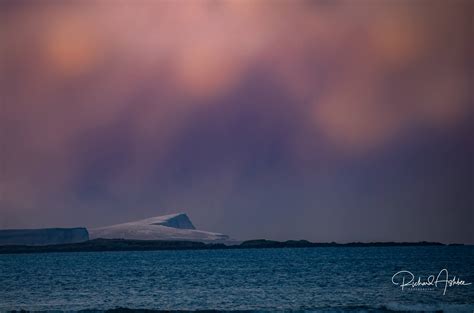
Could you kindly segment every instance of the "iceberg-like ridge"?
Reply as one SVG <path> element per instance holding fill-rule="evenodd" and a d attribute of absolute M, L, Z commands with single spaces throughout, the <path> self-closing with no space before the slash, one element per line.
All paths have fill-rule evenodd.
<path fill-rule="evenodd" d="M 145 240 L 163 240 L 182 241 L 180 240 L 207 242 L 225 242 L 229 240 L 228 236 L 223 234 L 199 230 L 196 229 L 189 218 L 185 213 L 177 213 L 168 215 L 153 217 L 137 221 L 90 229 L 89 230 L 89 237 L 92 239 L 100 238 L 109 239 L 122 239 Z"/>
<path fill-rule="evenodd" d="M 160 225 L 174 228 L 183 229 L 191 229 L 195 230 L 196 229 L 189 218 L 185 213 L 178 213 L 162 216 L 154 217 L 142 220 L 134 223 L 143 223 L 153 225 Z"/>
<path fill-rule="evenodd" d="M 0 230 L 0 245 L 44 245 L 67 244 L 83 242 L 89 240 L 88 230 L 82 227 L 78 227 L 76 228 L 54 228 L 32 229 L 10 229 Z"/>

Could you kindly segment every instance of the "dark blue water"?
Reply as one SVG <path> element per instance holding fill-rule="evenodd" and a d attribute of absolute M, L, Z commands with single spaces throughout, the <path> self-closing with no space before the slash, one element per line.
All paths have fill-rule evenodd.
<path fill-rule="evenodd" d="M 389 247 L 349 248 L 338 247 L 332 248 L 278 249 L 191 251 L 122 252 L 66 253 L 12 255 L 0 255 L 0 310 L 70 310 L 93 309 L 101 310 L 119 307 L 170 310 L 262 310 L 351 311 L 388 310 L 474 312 L 474 285 L 449 287 L 444 296 L 442 287 L 423 289 L 407 287 L 403 290 L 392 283 L 392 275 L 401 270 L 407 270 L 424 279 L 430 274 L 437 275 L 441 269 L 448 269 L 450 279 L 455 275 L 468 282 L 474 282 L 474 247 Z"/>

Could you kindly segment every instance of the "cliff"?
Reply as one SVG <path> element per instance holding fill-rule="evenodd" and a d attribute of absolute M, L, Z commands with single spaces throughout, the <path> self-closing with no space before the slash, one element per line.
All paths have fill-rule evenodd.
<path fill-rule="evenodd" d="M 88 232 L 86 228 L 47 228 L 43 229 L 14 229 L 0 230 L 0 245 L 43 245 L 66 244 L 83 242 L 89 240 Z"/>

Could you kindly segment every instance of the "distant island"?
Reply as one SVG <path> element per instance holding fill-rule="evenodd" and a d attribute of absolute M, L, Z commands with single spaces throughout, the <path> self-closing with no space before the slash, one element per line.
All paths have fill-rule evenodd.
<path fill-rule="evenodd" d="M 401 246 L 441 246 L 445 244 L 434 242 L 375 242 L 369 243 L 355 242 L 342 244 L 333 242 L 325 243 L 317 243 L 303 240 L 276 241 L 263 239 L 251 240 L 241 242 L 223 234 L 196 229 L 186 213 L 177 213 L 161 216 L 157 216 L 141 220 L 97 228 L 87 229 L 83 227 L 77 228 L 21 229 L 14 229 L 0 230 L 0 254 L 25 253 L 74 252 L 125 251 L 189 250 L 238 249 L 287 248 L 338 247 L 378 247 Z"/>
<path fill-rule="evenodd" d="M 228 245 L 220 243 L 208 243 L 188 241 L 138 240 L 116 239 L 94 239 L 89 241 L 78 243 L 49 245 L 41 246 L 13 245 L 6 245 L 0 246 L 0 254 L 37 253 L 66 252 L 90 252 L 113 251 L 148 251 L 171 250 L 204 250 L 227 249 L 253 249 L 276 248 L 302 248 L 325 247 L 382 247 L 405 246 L 445 246 L 445 244 L 434 242 L 377 242 L 365 243 L 361 242 L 345 243 L 337 243 L 333 242 L 327 243 L 317 243 L 304 240 L 275 241 L 262 239 L 245 241 L 239 244 L 232 245 Z M 463 244 L 454 244 L 458 246 Z"/>
<path fill-rule="evenodd" d="M 95 239 L 113 239 L 167 241 L 190 241 L 210 243 L 214 243 L 235 244 L 240 242 L 224 234 L 196 229 L 186 213 L 176 213 L 165 215 L 152 217 L 145 219 L 101 227 L 88 229 L 84 227 L 68 228 L 17 229 L 0 229 L 0 245 L 32 245 L 41 246 L 61 244 L 69 244 L 83 242 Z"/>

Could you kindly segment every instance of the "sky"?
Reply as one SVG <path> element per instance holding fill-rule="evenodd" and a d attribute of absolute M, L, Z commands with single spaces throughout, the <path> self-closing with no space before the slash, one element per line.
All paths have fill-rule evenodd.
<path fill-rule="evenodd" d="M 6 1 L 0 4 L 0 228 L 70 227 L 75 226 L 97 227 L 176 212 L 186 212 L 198 229 L 225 233 L 237 239 L 305 239 L 318 242 L 383 241 L 429 241 L 474 243 L 474 138 L 472 79 L 474 65 L 472 32 L 473 2 L 465 0 L 337 1 L 233 1 Z"/>

